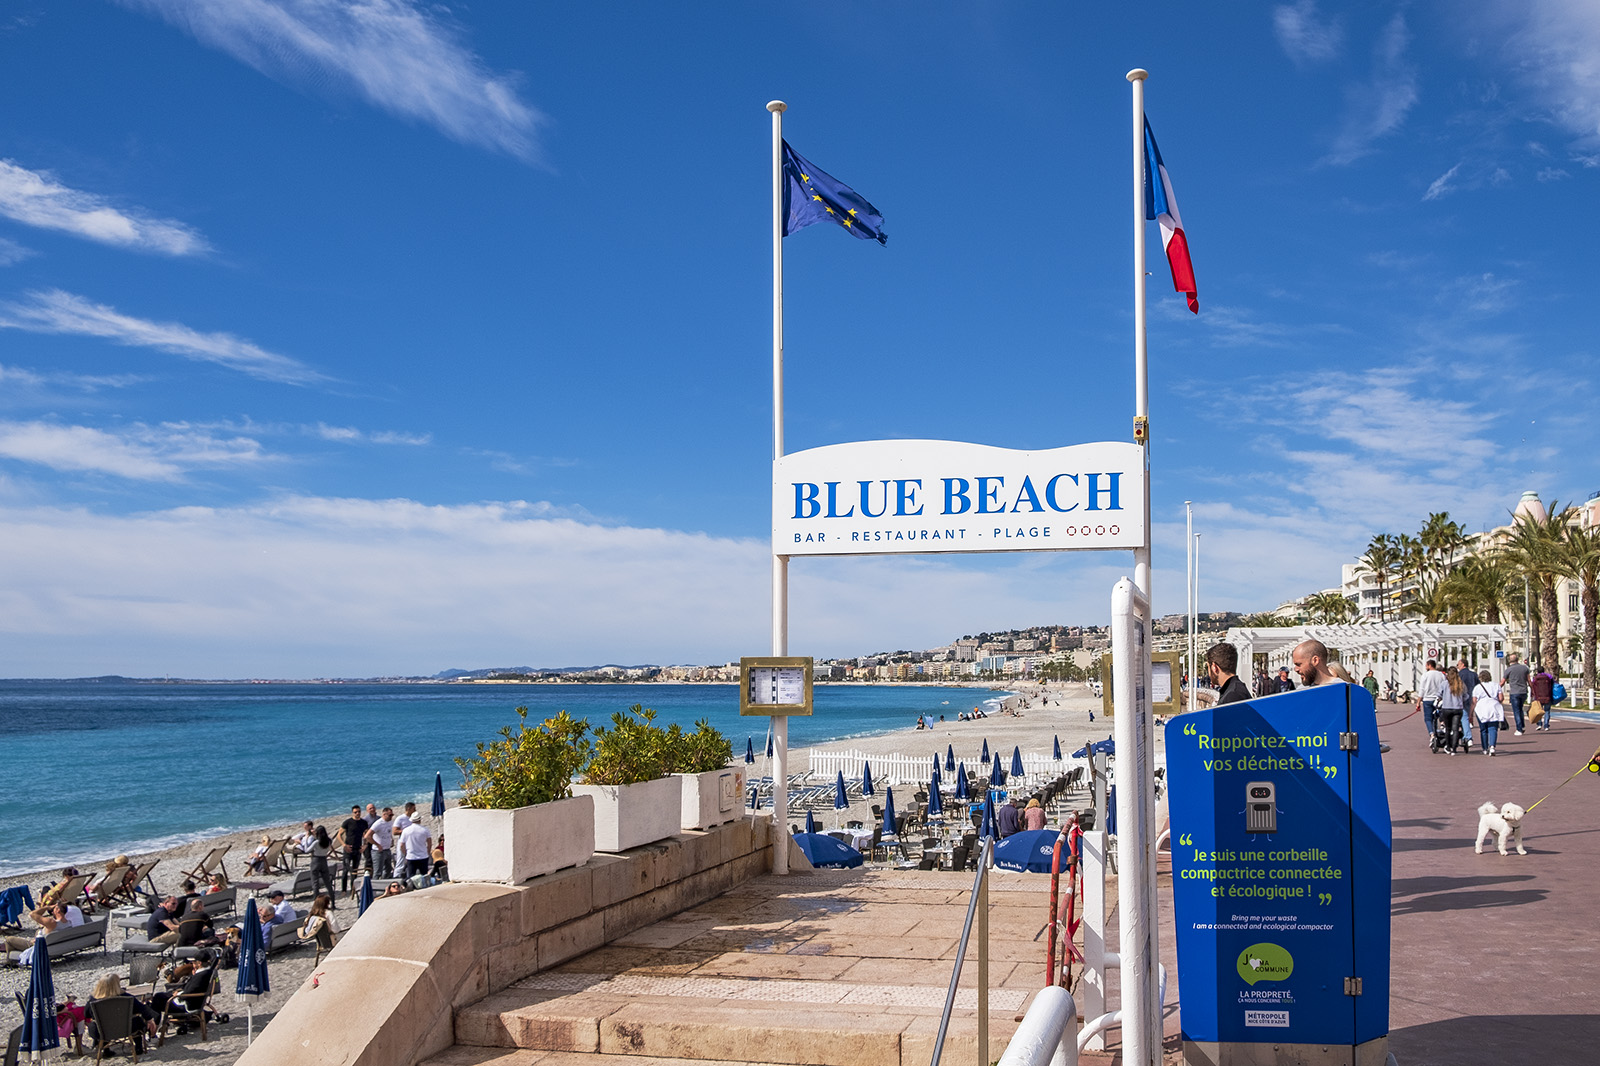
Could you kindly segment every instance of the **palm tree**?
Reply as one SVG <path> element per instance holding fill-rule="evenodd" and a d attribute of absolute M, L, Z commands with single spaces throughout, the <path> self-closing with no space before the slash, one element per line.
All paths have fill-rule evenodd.
<path fill-rule="evenodd" d="M 1356 607 L 1339 592 L 1329 591 L 1312 594 L 1305 599 L 1304 604 L 1311 621 L 1317 624 L 1337 625 L 1352 621 L 1356 613 Z"/>
<path fill-rule="evenodd" d="M 1439 512 L 1430 514 L 1421 531 L 1418 538 L 1427 555 L 1429 569 L 1441 576 L 1454 568 L 1456 554 L 1466 546 L 1467 542 L 1464 528 L 1458 523 L 1450 520 L 1448 512 Z"/>
<path fill-rule="evenodd" d="M 1563 509 L 1553 500 L 1543 520 L 1526 513 L 1514 515 L 1510 535 L 1501 548 L 1501 553 L 1518 571 L 1532 580 L 1538 591 L 1537 611 L 1540 625 L 1532 640 L 1531 659 L 1543 662 L 1543 655 L 1547 653 L 1551 661 L 1543 665 L 1558 667 L 1560 653 L 1557 642 L 1559 600 L 1556 584 L 1564 569 L 1560 546 L 1564 540 L 1564 531 L 1574 510 L 1571 506 Z"/>
<path fill-rule="evenodd" d="M 1400 588 L 1400 598 L 1399 605 L 1403 608 L 1406 601 L 1406 585 L 1411 578 L 1420 579 L 1427 569 L 1427 555 L 1423 546 L 1418 538 L 1403 533 L 1394 538 L 1398 559 L 1396 564 Z M 1410 591 L 1413 597 L 1417 591 L 1414 584 Z"/>
<path fill-rule="evenodd" d="M 1378 586 L 1379 598 L 1379 622 L 1386 621 L 1386 598 L 1385 593 L 1389 579 L 1399 567 L 1399 544 L 1393 535 L 1384 533 L 1373 536 L 1355 571 L 1357 576 L 1372 576 Z"/>
<path fill-rule="evenodd" d="M 1462 621 L 1481 621 L 1491 625 L 1500 625 L 1502 606 L 1508 602 L 1508 582 L 1515 579 L 1505 560 L 1473 555 L 1460 563 L 1440 584 L 1449 614 Z"/>
<path fill-rule="evenodd" d="M 1600 608 L 1600 527 L 1584 529 L 1568 524 L 1563 529 L 1564 537 L 1556 553 L 1564 575 L 1577 580 L 1580 585 L 1583 616 L 1581 638 L 1583 687 L 1596 688 L 1596 646 L 1597 612 Z"/>

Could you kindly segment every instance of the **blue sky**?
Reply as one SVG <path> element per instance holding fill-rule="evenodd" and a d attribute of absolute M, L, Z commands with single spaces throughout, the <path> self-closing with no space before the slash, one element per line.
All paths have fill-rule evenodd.
<path fill-rule="evenodd" d="M 766 650 L 770 396 L 769 98 L 785 98 L 788 141 L 883 210 L 886 248 L 816 226 L 786 240 L 789 449 L 860 439 L 935 437 L 1030 449 L 1128 436 L 1132 411 L 1129 67 L 1148 67 L 1147 106 L 1182 208 L 1199 284 L 1198 318 L 1171 292 L 1153 225 L 1149 291 L 1157 609 L 1183 610 L 1183 500 L 1196 501 L 1206 609 L 1260 609 L 1330 584 L 1373 532 L 1415 530 L 1429 511 L 1448 510 L 1472 529 L 1500 523 L 1525 487 L 1565 500 L 1597 489 L 1591 204 L 1600 172 L 1600 17 L 1587 1 L 1151 5 L 963 4 L 419 4 L 404 0 L 92 0 L 70 5 L 10 0 L 0 14 L 0 423 L 0 675 L 352 676 L 501 664 L 718 661 Z M 1125 554 L 798 560 L 792 568 L 792 651 L 820 656 L 936 644 L 979 629 L 1102 619 Z"/>

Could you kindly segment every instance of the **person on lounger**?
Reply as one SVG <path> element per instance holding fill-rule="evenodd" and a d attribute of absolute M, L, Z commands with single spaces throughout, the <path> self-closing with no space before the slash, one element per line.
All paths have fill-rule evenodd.
<path fill-rule="evenodd" d="M 246 865 L 247 873 L 257 874 L 266 872 L 267 866 L 266 857 L 271 848 L 272 840 L 269 834 L 261 838 L 261 842 L 253 852 Z"/>

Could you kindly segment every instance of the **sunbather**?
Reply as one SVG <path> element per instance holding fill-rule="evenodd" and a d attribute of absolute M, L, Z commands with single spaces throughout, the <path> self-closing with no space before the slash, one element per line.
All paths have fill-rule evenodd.
<path fill-rule="evenodd" d="M 84 925 L 84 917 L 81 910 L 76 906 L 58 902 L 49 908 L 40 907 L 29 913 L 39 927 L 39 931 L 33 936 L 7 936 L 4 941 L 8 950 L 25 951 L 33 946 L 36 935 L 47 935 L 59 928 L 68 928 Z"/>
<path fill-rule="evenodd" d="M 98 903 L 105 904 L 111 903 L 118 892 L 127 887 L 128 880 L 134 872 L 126 855 L 121 855 L 107 862 L 103 874 L 88 884 L 87 890 L 91 898 Z"/>
<path fill-rule="evenodd" d="M 212 874 L 205 890 L 205 894 L 210 894 L 222 891 L 229 887 L 228 881 L 225 874 L 220 870 Z"/>
<path fill-rule="evenodd" d="M 272 838 L 268 835 L 262 837 L 260 845 L 254 850 L 246 865 L 247 873 L 257 874 L 265 872 L 267 868 L 266 856 L 271 848 Z"/>
<path fill-rule="evenodd" d="M 54 904 L 61 896 L 73 880 L 79 876 L 79 871 L 74 867 L 68 866 L 63 869 L 60 881 L 53 883 L 46 887 L 41 897 L 41 907 L 48 907 Z"/>

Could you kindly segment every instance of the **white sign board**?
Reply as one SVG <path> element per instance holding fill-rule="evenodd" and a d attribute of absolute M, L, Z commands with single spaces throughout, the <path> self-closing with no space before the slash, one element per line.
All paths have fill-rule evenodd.
<path fill-rule="evenodd" d="M 1098 442 L 1040 451 L 1013 450 L 969 443 L 929 440 L 890 440 L 831 445 L 789 454 L 773 463 L 773 553 L 780 556 L 906 553 L 1131 549 L 1143 547 L 1144 475 L 1142 448 L 1131 442 Z"/>

